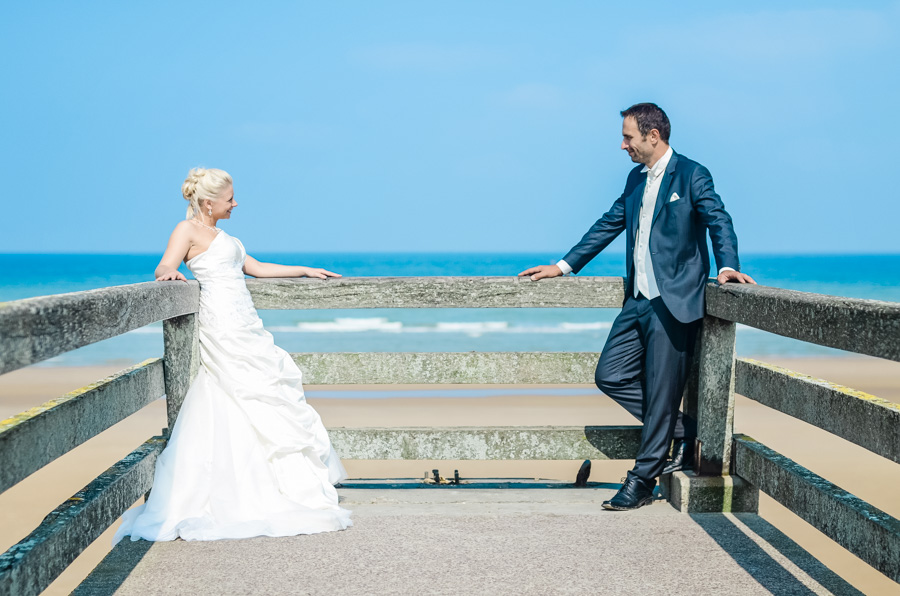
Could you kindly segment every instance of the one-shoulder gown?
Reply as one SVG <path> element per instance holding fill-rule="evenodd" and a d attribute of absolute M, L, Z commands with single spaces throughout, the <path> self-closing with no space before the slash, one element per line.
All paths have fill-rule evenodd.
<path fill-rule="evenodd" d="M 186 396 L 166 447 L 158 458 L 149 501 L 125 513 L 113 543 L 130 534 L 132 540 L 208 540 L 262 536 L 283 536 L 340 530 L 352 525 L 349 511 L 340 507 L 334 484 L 347 477 L 318 414 L 306 401 L 302 387 L 302 374 L 287 352 L 277 347 L 256 313 L 241 270 L 247 255 L 240 240 L 220 231 L 207 250 L 186 263 L 200 284 L 199 325 L 200 369 Z"/>

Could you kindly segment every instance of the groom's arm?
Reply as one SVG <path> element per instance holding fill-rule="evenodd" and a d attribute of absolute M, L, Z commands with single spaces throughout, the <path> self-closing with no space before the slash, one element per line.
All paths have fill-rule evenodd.
<path fill-rule="evenodd" d="M 720 284 L 730 282 L 749 283 L 757 283 L 748 275 L 740 273 L 740 264 L 738 253 L 737 238 L 731 217 L 726 210 L 720 196 L 716 193 L 710 172 L 704 167 L 698 164 L 691 176 L 691 193 L 695 209 L 708 230 L 718 273 L 717 280 Z"/>
<path fill-rule="evenodd" d="M 611 209 L 593 225 L 578 243 L 557 264 L 533 267 L 519 273 L 519 277 L 528 276 L 534 281 L 544 278 L 549 278 L 567 274 L 573 271 L 578 272 L 597 254 L 611 242 L 625 228 L 624 201 L 625 193 L 613 205 Z"/>
<path fill-rule="evenodd" d="M 565 275 L 571 272 L 577 273 L 593 258 L 607 246 L 626 228 L 625 207 L 625 200 L 638 184 L 640 168 L 639 166 L 630 171 L 623 193 L 613 204 L 611 208 L 598 220 L 593 225 L 577 244 L 557 264 L 533 267 L 522 272 L 518 276 L 531 276 L 532 280 Z"/>
<path fill-rule="evenodd" d="M 570 271 L 577 273 L 591 260 L 612 242 L 626 228 L 625 213 L 625 196 L 624 192 L 614 203 L 608 212 L 595 222 L 591 228 L 585 233 L 580 242 L 573 247 L 557 265 L 564 274 Z"/>

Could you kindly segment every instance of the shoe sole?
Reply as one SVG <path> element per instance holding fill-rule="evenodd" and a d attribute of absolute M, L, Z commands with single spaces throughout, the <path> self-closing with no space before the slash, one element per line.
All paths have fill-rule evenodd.
<path fill-rule="evenodd" d="M 671 474 L 675 472 L 684 471 L 693 471 L 693 466 L 689 467 L 681 466 L 670 470 L 662 470 L 664 471 L 660 474 L 662 475 Z"/>
<path fill-rule="evenodd" d="M 627 507 L 617 506 L 607 502 L 602 503 L 602 507 L 607 510 L 622 511 L 628 511 L 636 509 L 652 503 L 654 497 L 650 496 L 638 502 L 638 504 L 633 507 Z"/>

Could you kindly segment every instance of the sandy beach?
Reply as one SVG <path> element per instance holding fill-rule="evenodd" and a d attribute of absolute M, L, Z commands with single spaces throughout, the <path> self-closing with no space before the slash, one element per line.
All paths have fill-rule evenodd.
<path fill-rule="evenodd" d="M 322 392 L 363 388 L 334 386 L 307 388 L 318 396 L 309 399 L 329 427 L 499 425 L 603 425 L 634 424 L 634 420 L 611 400 L 586 388 L 588 395 L 568 396 L 536 395 L 511 395 L 471 398 L 402 397 L 379 399 L 322 398 Z M 900 517 L 900 502 L 895 495 L 900 486 L 900 466 L 804 423 L 739 396 L 735 419 L 735 431 L 748 434 L 895 517 Z M 0 495 L 0 550 L 5 550 L 32 531 L 46 514 L 166 425 L 164 401 L 159 400 Z M 364 461 L 346 460 L 345 464 L 351 478 L 418 477 L 435 467 L 450 474 L 457 468 L 463 478 L 510 477 L 573 479 L 580 462 Z M 899 593 L 900 586 L 876 572 L 766 496 L 761 495 L 760 514 L 865 593 Z M 0 376 L 0 420 L 118 371 L 119 367 L 54 368 L 32 367 Z M 861 357 L 844 358 L 766 358 L 769 362 L 874 394 L 889 401 L 900 402 L 900 363 Z M 46 593 L 67 595 L 109 550 L 113 529 L 109 530 L 79 557 Z M 594 462 L 591 481 L 618 482 L 632 464 L 627 461 Z M 415 386 L 396 387 L 402 394 L 415 395 Z M 392 388 L 378 385 L 379 392 Z"/>

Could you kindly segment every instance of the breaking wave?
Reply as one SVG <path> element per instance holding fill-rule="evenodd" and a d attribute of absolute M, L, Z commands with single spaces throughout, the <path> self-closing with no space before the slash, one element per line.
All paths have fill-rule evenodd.
<path fill-rule="evenodd" d="M 269 327 L 269 331 L 283 333 L 351 333 L 368 332 L 391 333 L 438 333 L 463 334 L 471 336 L 499 333 L 555 333 L 559 334 L 589 332 L 610 329 L 611 322 L 571 323 L 564 322 L 554 325 L 535 325 L 511 324 L 507 321 L 461 322 L 450 321 L 424 325 L 420 324 L 406 324 L 400 321 L 392 321 L 384 317 L 371 318 L 336 318 L 332 321 L 310 322 L 301 322 L 291 326 L 282 325 Z"/>

